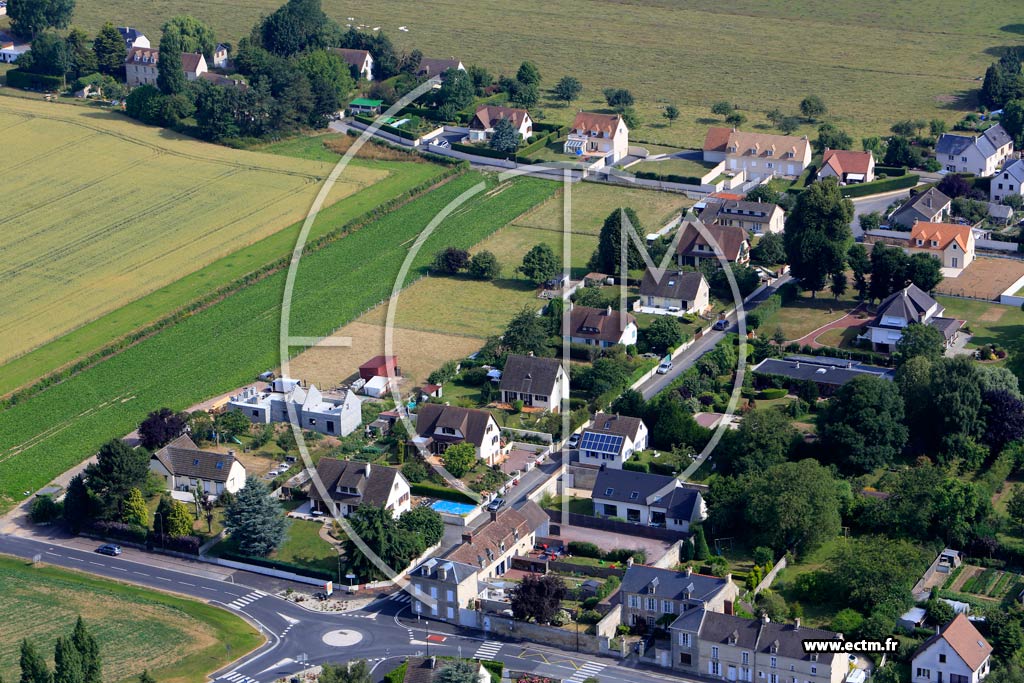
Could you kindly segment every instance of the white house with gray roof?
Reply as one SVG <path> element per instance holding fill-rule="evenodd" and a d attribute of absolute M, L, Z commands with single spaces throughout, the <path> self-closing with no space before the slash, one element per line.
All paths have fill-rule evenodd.
<path fill-rule="evenodd" d="M 186 435 L 182 435 L 152 454 L 148 469 L 160 477 L 170 491 L 200 492 L 210 497 L 218 497 L 225 492 L 235 493 L 245 486 L 246 472 L 244 465 L 234 457 L 233 452 L 223 453 L 202 450 Z"/>
<path fill-rule="evenodd" d="M 411 508 L 411 496 L 409 483 L 397 468 L 327 457 L 322 457 L 317 464 L 316 472 L 317 476 L 309 491 L 313 509 L 332 515 L 336 513 L 346 517 L 363 504 L 383 508 L 396 518 Z M 317 481 L 323 484 L 326 496 L 320 490 Z"/>
<path fill-rule="evenodd" d="M 933 186 L 924 192 L 914 195 L 905 203 L 889 215 L 889 222 L 910 230 L 917 222 L 941 223 L 949 216 L 951 209 L 951 199 Z"/>
<path fill-rule="evenodd" d="M 710 306 L 710 291 L 708 283 L 701 272 L 695 271 L 684 271 L 675 269 L 657 272 L 649 267 L 645 272 L 640 288 L 640 296 L 634 304 L 634 311 L 652 313 L 668 313 L 677 315 L 701 313 Z"/>
<path fill-rule="evenodd" d="M 699 490 L 685 485 L 674 477 L 626 470 L 605 468 L 598 473 L 592 491 L 592 498 L 595 516 L 618 518 L 641 525 L 660 527 L 689 534 L 692 526 L 707 519 L 707 507 Z"/>
<path fill-rule="evenodd" d="M 588 427 L 583 431 L 578 448 L 580 463 L 614 469 L 622 469 L 622 465 L 636 453 L 645 450 L 648 444 L 648 429 L 641 418 L 598 412 Z"/>
<path fill-rule="evenodd" d="M 559 412 L 563 398 L 569 398 L 569 378 L 558 359 L 519 355 L 511 355 L 507 358 L 502 374 L 499 388 L 502 402 L 510 404 L 517 400 L 522 401 L 524 406 L 543 409 L 552 412 Z"/>
<path fill-rule="evenodd" d="M 892 352 L 901 338 L 904 330 L 911 324 L 929 325 L 939 330 L 948 346 L 957 338 L 962 321 L 951 318 L 943 317 L 944 307 L 913 283 L 886 298 L 878 305 L 875 319 L 868 324 L 866 334 L 861 336 L 870 341 L 875 351 Z"/>
<path fill-rule="evenodd" d="M 1024 196 L 1024 160 L 1018 159 L 1006 165 L 992 180 L 990 187 L 990 201 L 999 202 L 1011 195 Z"/>
<path fill-rule="evenodd" d="M 622 608 L 622 623 L 631 626 L 642 623 L 652 627 L 659 623 L 670 623 L 679 615 L 702 608 L 710 611 L 732 614 L 738 594 L 738 587 L 732 582 L 731 574 L 721 577 L 709 576 L 695 573 L 690 570 L 678 571 L 634 564 L 627 569 L 622 579 L 620 591 Z"/>
<path fill-rule="evenodd" d="M 254 387 L 248 387 L 239 394 L 231 397 L 225 410 L 237 410 L 258 425 L 273 422 L 290 422 L 289 406 L 293 407 L 300 428 L 331 436 L 346 436 L 360 427 L 362 422 L 361 400 L 351 391 L 323 393 L 314 385 L 304 388 L 297 379 L 277 378 L 265 389 L 261 390 Z"/>
<path fill-rule="evenodd" d="M 1002 165 L 1013 153 L 1013 139 L 1000 124 L 996 124 L 977 136 L 953 134 L 944 134 L 939 137 L 935 148 L 936 158 L 946 171 L 962 173 L 970 173 L 982 177 L 994 175 Z"/>
<path fill-rule="evenodd" d="M 426 560 L 408 574 L 409 588 L 412 598 L 412 610 L 416 615 L 467 626 L 476 626 L 476 613 L 472 606 L 479 592 L 479 577 L 477 568 L 466 563 L 435 557 Z"/>

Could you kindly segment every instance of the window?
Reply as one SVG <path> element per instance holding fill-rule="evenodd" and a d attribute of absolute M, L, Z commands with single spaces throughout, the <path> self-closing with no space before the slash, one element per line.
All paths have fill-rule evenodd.
<path fill-rule="evenodd" d="M 774 669 L 775 668 L 777 667 L 777 658 L 776 656 L 772 656 L 771 658 L 770 656 L 770 667 Z"/>
<path fill-rule="evenodd" d="M 712 659 L 718 659 L 719 655 L 719 647 L 717 646 L 712 646 L 712 655 L 711 653 Z"/>
<path fill-rule="evenodd" d="M 639 609 L 639 596 L 635 595 L 628 595 L 628 603 L 630 608 Z"/>
<path fill-rule="evenodd" d="M 926 668 L 922 668 L 918 667 L 916 670 L 916 677 L 921 678 L 930 679 L 930 670 Z"/>
<path fill-rule="evenodd" d="M 678 640 L 680 646 L 689 647 L 691 643 L 691 638 L 689 633 L 680 633 Z"/>
<path fill-rule="evenodd" d="M 709 663 L 709 672 L 711 675 L 720 676 L 721 674 L 721 669 L 719 661 L 713 661 Z"/>
<path fill-rule="evenodd" d="M 770 683 L 779 683 L 779 678 L 777 674 L 771 673 L 769 679 L 770 679 Z"/>
<path fill-rule="evenodd" d="M 747 665 L 745 664 L 749 664 L 749 652 L 742 652 L 741 658 L 742 664 Z"/>
<path fill-rule="evenodd" d="M 947 661 L 947 656 L 944 654 L 939 654 L 938 659 L 940 663 L 946 663 Z"/>
<path fill-rule="evenodd" d="M 687 653 L 680 653 L 679 658 L 679 664 L 685 666 L 692 666 L 692 658 L 691 654 Z"/>
<path fill-rule="evenodd" d="M 454 592 L 451 590 L 447 590 L 446 593 L 446 599 L 449 603 L 454 601 Z"/>
<path fill-rule="evenodd" d="M 662 600 L 662 612 L 665 614 L 674 614 L 674 606 L 672 601 L 668 600 Z"/>
<path fill-rule="evenodd" d="M 810 671 L 812 675 L 817 675 L 817 667 L 816 665 L 812 665 L 810 668 Z"/>
<path fill-rule="evenodd" d="M 647 598 L 647 611 L 656 611 L 658 606 L 658 602 L 657 598 Z"/>

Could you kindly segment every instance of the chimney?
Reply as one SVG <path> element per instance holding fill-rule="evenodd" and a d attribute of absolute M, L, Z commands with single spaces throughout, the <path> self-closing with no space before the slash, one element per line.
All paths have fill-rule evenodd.
<path fill-rule="evenodd" d="M 368 478 L 370 477 L 371 473 L 371 463 L 367 462 L 368 463 L 365 463 L 364 471 L 364 475 Z"/>
<path fill-rule="evenodd" d="M 692 567 L 689 565 L 687 565 L 685 571 L 685 575 L 688 577 L 692 575 Z"/>
<path fill-rule="evenodd" d="M 490 512 L 490 517 L 491 521 L 496 521 L 498 513 L 497 510 L 494 510 Z"/>
<path fill-rule="evenodd" d="M 436 656 L 431 656 L 429 662 L 429 666 L 432 670 L 436 668 Z"/>
<path fill-rule="evenodd" d="M 763 614 L 762 613 L 761 620 L 762 624 L 768 625 L 766 624 L 770 623 L 770 619 L 767 613 Z"/>
<path fill-rule="evenodd" d="M 801 623 L 801 620 L 798 616 L 794 621 L 794 631 L 799 631 Z"/>
<path fill-rule="evenodd" d="M 612 309 L 611 305 L 608 305 L 606 311 L 606 315 L 610 316 L 612 313 Z"/>
<path fill-rule="evenodd" d="M 235 450 L 231 449 L 230 448 L 227 452 L 227 455 L 232 458 L 234 458 L 236 453 L 235 454 Z"/>
<path fill-rule="evenodd" d="M 462 534 L 462 542 L 466 544 L 471 544 L 473 541 L 473 535 L 472 531 L 467 531 Z"/>
<path fill-rule="evenodd" d="M 732 575 L 731 573 L 727 573 L 724 578 L 727 584 L 730 584 L 732 581 Z"/>

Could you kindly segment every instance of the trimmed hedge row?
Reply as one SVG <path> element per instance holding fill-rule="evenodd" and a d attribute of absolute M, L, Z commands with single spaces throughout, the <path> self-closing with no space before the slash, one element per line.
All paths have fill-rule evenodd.
<path fill-rule="evenodd" d="M 505 152 L 501 152 L 485 146 L 470 145 L 461 143 L 451 143 L 451 148 L 457 151 L 478 156 L 506 160 L 512 156 Z"/>
<path fill-rule="evenodd" d="M 906 167 L 896 167 L 876 165 L 875 167 L 875 171 L 878 176 L 882 174 L 893 177 L 905 176 L 908 172 Z"/>
<path fill-rule="evenodd" d="M 846 186 L 842 188 L 842 193 L 845 198 L 859 197 L 913 187 L 918 183 L 919 176 L 915 174 L 910 174 L 902 176 L 873 181 L 869 183 L 864 183 Z"/>
<path fill-rule="evenodd" d="M 538 122 L 534 122 L 533 129 L 536 132 L 556 133 L 560 136 L 568 134 L 569 126 L 549 123 Z"/>
<path fill-rule="evenodd" d="M 773 388 L 771 389 L 765 389 L 758 392 L 755 396 L 756 399 L 769 400 L 773 400 L 783 398 L 788 394 L 788 390 L 784 388 Z"/>
<path fill-rule="evenodd" d="M 47 91 L 54 91 L 61 90 L 64 86 L 64 80 L 59 76 L 53 76 L 26 72 L 20 69 L 14 69 L 6 73 L 6 82 L 8 86 L 20 88 L 32 88 Z"/>
<path fill-rule="evenodd" d="M 250 564 L 257 566 L 289 572 L 326 581 L 332 581 L 338 578 L 332 573 L 325 572 L 294 563 L 250 556 L 228 551 L 221 554 L 219 558 L 228 560 Z"/>
<path fill-rule="evenodd" d="M 411 494 L 442 499 L 454 502 L 473 504 L 477 504 L 477 501 L 464 492 L 460 491 L 445 486 L 423 481 L 425 482 L 410 483 Z"/>
<path fill-rule="evenodd" d="M 702 185 L 701 178 L 690 176 L 681 176 L 673 174 L 661 174 L 650 172 L 640 171 L 635 173 L 636 177 L 642 179 L 691 185 Z"/>

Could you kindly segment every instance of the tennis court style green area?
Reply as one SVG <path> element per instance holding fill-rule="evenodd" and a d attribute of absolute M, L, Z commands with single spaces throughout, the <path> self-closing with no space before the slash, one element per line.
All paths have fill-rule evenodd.
<path fill-rule="evenodd" d="M 243 385 L 260 372 L 277 366 L 280 316 L 286 272 L 280 271 L 251 285 L 66 380 L 11 407 L 0 414 L 0 508 L 6 508 L 23 499 L 22 492 L 34 490 L 92 453 L 106 440 L 130 432 L 149 411 L 164 405 L 181 410 L 203 399 Z M 409 246 L 432 219 L 461 194 L 482 184 L 493 185 L 496 181 L 475 173 L 467 173 L 303 257 L 296 281 L 291 310 L 291 334 L 303 336 L 325 336 L 389 296 Z M 514 181 L 502 193 L 480 192 L 436 228 L 414 261 L 410 281 L 424 273 L 435 251 L 446 246 L 469 248 L 551 194 L 557 187 L 554 183 L 526 178 Z M 381 351 L 377 348 L 360 350 L 364 359 Z"/>
<path fill-rule="evenodd" d="M 44 565 L 32 565 L 14 558 L 0 557 L 0 619 L 6 635 L 0 639 L 0 676 L 7 681 L 18 681 L 20 641 L 26 637 L 51 659 L 56 638 L 70 634 L 79 615 L 100 644 L 104 681 L 124 681 L 148 669 L 158 682 L 187 683 L 205 679 L 206 675 L 261 644 L 264 638 L 242 619 L 223 610 L 200 602 Z"/>
<path fill-rule="evenodd" d="M 4 263 L 0 270 L 0 362 L 6 361 L 302 219 L 331 166 L 324 164 L 209 145 L 131 122 L 120 114 L 10 97 L 0 98 L 0 129 L 5 130 L 4 161 L 18 171 L 6 175 L 0 227 L 5 236 Z M 387 171 L 356 166 L 336 185 L 331 203 L 387 176 Z"/>
<path fill-rule="evenodd" d="M 825 3 L 778 0 L 695 0 L 683 3 L 672 0 L 591 0 L 561 3 L 527 0 L 519 3 L 397 0 L 380 5 L 350 0 L 323 0 L 324 12 L 340 23 L 382 28 L 402 51 L 417 49 L 432 57 L 458 56 L 465 64 L 481 64 L 497 74 L 513 75 L 522 60 L 535 61 L 543 74 L 542 88 L 550 88 L 562 75 L 575 75 L 585 87 L 580 100 L 565 108 L 542 102 L 547 121 L 568 121 L 579 108 L 604 107 L 603 88 L 627 88 L 634 94 L 641 122 L 632 139 L 695 146 L 702 142 L 713 102 L 724 99 L 740 106 L 750 125 L 766 123 L 763 113 L 775 108 L 796 115 L 801 98 L 814 93 L 823 99 L 838 123 L 857 140 L 862 136 L 886 134 L 892 122 L 907 119 L 958 119 L 998 48 L 1021 43 L 1016 21 L 1003 1 L 892 3 L 888 0 L 841 0 Z M 141 4 L 121 0 L 79 0 L 74 23 L 93 32 L 106 20 L 128 21 L 152 37 L 172 14 L 192 14 L 211 24 L 219 39 L 237 43 L 260 17 L 279 7 L 281 0 L 249 0 L 228 4 L 193 1 Z M 670 126 L 660 114 L 670 102 L 680 108 L 681 117 Z"/>

